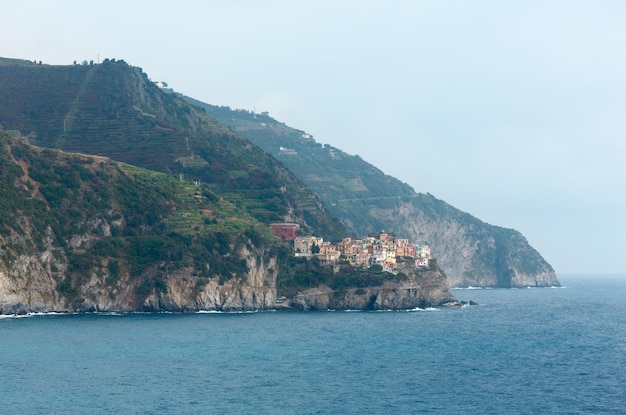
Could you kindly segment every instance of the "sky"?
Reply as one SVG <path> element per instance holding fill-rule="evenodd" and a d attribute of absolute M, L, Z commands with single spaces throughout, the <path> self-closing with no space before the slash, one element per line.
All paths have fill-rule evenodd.
<path fill-rule="evenodd" d="M 318 141 L 357 155 L 420 192 L 427 192 L 491 224 L 519 230 L 558 273 L 626 273 L 626 2 L 619 0 L 428 1 L 412 0 L 286 0 L 70 1 L 0 0 L 4 23 L 0 27 L 0 56 L 61 64 L 116 57 L 141 68 L 155 81 L 166 81 L 174 90 L 211 104 L 264 112 L 292 127 L 306 131 Z"/>

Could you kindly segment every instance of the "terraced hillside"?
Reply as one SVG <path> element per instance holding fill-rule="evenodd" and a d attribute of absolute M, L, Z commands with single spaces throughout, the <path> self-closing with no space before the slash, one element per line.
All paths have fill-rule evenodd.
<path fill-rule="evenodd" d="M 123 61 L 107 60 L 98 65 L 47 66 L 0 59 L 0 123 L 7 130 L 17 130 L 32 143 L 39 146 L 87 154 L 101 155 L 130 164 L 196 180 L 264 223 L 291 221 L 300 223 L 304 232 L 313 232 L 337 239 L 345 236 L 346 231 L 342 224 L 327 213 L 321 201 L 275 159 L 250 142 L 177 96 L 165 93 L 152 83 L 140 68 L 130 66 Z"/>

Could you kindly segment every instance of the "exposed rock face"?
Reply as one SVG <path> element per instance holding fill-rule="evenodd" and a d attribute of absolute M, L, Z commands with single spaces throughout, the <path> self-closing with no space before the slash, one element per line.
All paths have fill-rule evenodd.
<path fill-rule="evenodd" d="M 432 250 L 432 255 L 446 273 L 452 287 L 500 287 L 504 288 L 533 286 L 537 287 L 560 286 L 559 281 L 553 269 L 518 231 L 489 225 L 440 201 L 429 195 L 421 195 L 414 201 L 400 202 L 397 206 L 386 208 L 372 208 L 370 212 L 371 216 L 383 222 L 392 220 L 395 224 L 403 224 L 402 231 L 412 240 L 427 241 Z M 436 215 L 424 208 L 430 204 L 437 204 L 439 210 Z"/>
<path fill-rule="evenodd" d="M 0 266 L 0 314 L 21 314 L 35 312 L 97 312 L 163 311 L 186 312 L 204 310 L 233 311 L 260 310 L 272 309 L 276 302 L 276 281 L 270 270 L 276 268 L 276 259 L 270 259 L 267 263 L 259 262 L 259 256 L 249 253 L 243 253 L 248 262 L 249 272 L 245 280 L 233 279 L 220 285 L 217 280 L 201 279 L 182 272 L 173 273 L 164 277 L 167 289 L 158 291 L 153 289 L 146 295 L 137 292 L 138 281 L 131 281 L 126 275 L 113 285 L 108 282 L 110 275 L 94 273 L 84 280 L 77 296 L 69 298 L 58 291 L 58 283 L 51 272 L 51 268 L 65 267 L 62 260 L 56 260 L 51 251 L 47 251 L 37 256 L 20 256 L 9 269 L 5 265 Z"/>
<path fill-rule="evenodd" d="M 141 305 L 142 311 L 165 311 L 190 312 L 204 310 L 227 311 L 242 311 L 265 310 L 273 309 L 276 302 L 276 281 L 269 270 L 277 267 L 275 259 L 271 259 L 268 263 L 258 263 L 258 258 L 247 253 L 246 257 L 250 271 L 245 280 L 235 279 L 228 281 L 221 285 L 215 280 L 208 280 L 204 286 L 198 284 L 197 278 L 181 275 L 170 277 L 167 282 L 167 292 L 153 293 L 144 299 Z"/>
<path fill-rule="evenodd" d="M 284 307 L 301 310 L 399 310 L 439 306 L 447 302 L 454 301 L 454 297 L 451 293 L 444 274 L 440 272 L 427 272 L 403 282 L 388 283 L 380 287 L 354 288 L 341 291 L 335 291 L 326 286 L 317 287 L 300 292 L 285 302 Z"/>
<path fill-rule="evenodd" d="M 277 302 L 276 276 L 274 270 L 278 268 L 275 257 L 265 261 L 251 252 L 241 252 L 248 262 L 249 272 L 244 279 L 232 279 L 221 284 L 215 279 L 200 279 L 182 271 L 166 275 L 164 279 L 166 286 L 164 290 L 151 289 L 146 295 L 138 291 L 138 283 L 125 276 L 112 285 L 107 274 L 94 273 L 82 281 L 78 294 L 70 298 L 58 290 L 59 284 L 52 271 L 66 268 L 62 257 L 56 256 L 49 249 L 39 255 L 22 256 L 9 268 L 0 265 L 0 314 L 23 314 L 35 312 L 131 312 L 135 311 L 152 312 L 192 312 L 204 310 L 227 311 L 247 311 L 281 309 L 304 310 L 392 310 L 420 308 L 441 305 L 454 299 L 444 274 L 440 272 L 425 272 L 412 277 L 408 281 L 388 283 L 380 287 L 353 288 L 336 292 L 325 286 L 305 290 L 283 301 Z"/>

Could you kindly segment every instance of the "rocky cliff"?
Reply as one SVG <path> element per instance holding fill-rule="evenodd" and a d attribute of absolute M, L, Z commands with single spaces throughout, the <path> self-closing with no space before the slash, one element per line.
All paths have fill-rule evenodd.
<path fill-rule="evenodd" d="M 82 281 L 76 292 L 69 295 L 59 289 L 58 281 L 52 269 L 66 269 L 66 265 L 57 259 L 52 249 L 33 255 L 22 255 L 9 268 L 0 266 L 0 314 L 100 312 L 167 312 L 293 310 L 303 311 L 316 310 L 400 310 L 441 306 L 455 300 L 444 275 L 439 272 L 428 272 L 408 281 L 386 283 L 382 286 L 334 290 L 324 285 L 312 288 L 306 288 L 288 297 L 277 297 L 276 278 L 273 271 L 277 265 L 275 258 L 259 262 L 259 258 L 250 252 L 242 254 L 248 262 L 249 271 L 245 277 L 232 279 L 221 284 L 218 279 L 198 280 L 188 269 L 161 275 L 163 285 L 157 289 L 153 287 L 146 289 L 142 282 L 125 275 L 112 286 L 109 274 L 96 272 L 82 276 Z"/>
<path fill-rule="evenodd" d="M 460 211 L 428 194 L 420 194 L 408 200 L 399 200 L 384 206 L 370 209 L 370 215 L 383 223 L 404 224 L 403 233 L 415 240 L 428 241 L 432 248 L 432 254 L 446 272 L 453 287 L 499 287 L 503 288 L 522 287 L 541 287 L 560 286 L 559 281 L 553 269 L 518 231 L 489 225 L 466 213 Z"/>
<path fill-rule="evenodd" d="M 219 278 L 201 279 L 194 276 L 191 269 L 162 274 L 160 287 L 147 286 L 144 279 L 133 278 L 129 275 L 123 275 L 115 283 L 111 283 L 111 275 L 101 270 L 80 277 L 81 281 L 70 294 L 59 288 L 57 272 L 67 272 L 67 264 L 62 260 L 56 260 L 55 250 L 46 250 L 33 255 L 22 255 L 8 267 L 0 265 L 0 314 L 21 314 L 37 312 L 159 312 L 190 312 L 202 310 L 229 311 L 272 310 L 276 303 L 276 281 L 271 270 L 275 265 L 275 259 L 271 258 L 266 262 L 250 252 L 240 252 L 247 262 L 249 272 L 242 278 L 235 278 L 220 284 Z"/>
<path fill-rule="evenodd" d="M 285 300 L 281 307 L 299 310 L 401 310 L 439 306 L 456 300 L 450 291 L 445 275 L 439 271 L 419 273 L 405 281 L 387 282 L 381 286 L 361 288 L 353 288 L 341 290 L 334 290 L 326 286 L 321 286 L 304 290 Z"/>

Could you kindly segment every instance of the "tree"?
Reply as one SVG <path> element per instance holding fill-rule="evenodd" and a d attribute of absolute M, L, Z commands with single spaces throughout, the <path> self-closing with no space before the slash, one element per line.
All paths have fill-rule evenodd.
<path fill-rule="evenodd" d="M 382 265 L 377 263 L 378 264 L 374 264 L 368 269 L 374 272 L 382 272 L 383 270 L 383 269 Z"/>
<path fill-rule="evenodd" d="M 320 247 L 315 243 L 313 243 L 311 247 L 311 253 L 314 254 L 318 254 L 320 251 Z"/>

